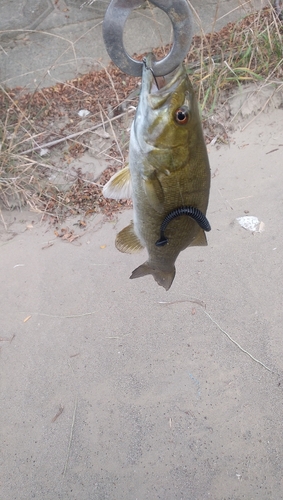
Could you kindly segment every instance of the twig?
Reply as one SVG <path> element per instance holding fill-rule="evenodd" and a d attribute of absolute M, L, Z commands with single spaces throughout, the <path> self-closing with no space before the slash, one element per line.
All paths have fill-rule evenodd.
<path fill-rule="evenodd" d="M 130 333 L 122 335 L 123 336 L 114 336 L 104 337 L 107 339 L 123 339 L 123 338 L 128 336 L 131 335 L 131 331 Z"/>
<path fill-rule="evenodd" d="M 66 168 L 65 170 L 58 167 L 55 167 L 50 164 L 37 161 L 27 157 L 28 158 L 23 158 L 27 161 L 27 165 L 37 167 L 35 166 L 39 166 L 55 171 L 56 173 L 61 172 L 65 174 L 66 174 Z M 90 184 L 101 187 L 98 183 L 91 181 L 80 176 L 80 180 L 86 183 Z M 74 174 L 68 171 L 67 174 L 70 177 L 75 180 L 78 178 L 77 174 Z M 18 155 L 15 155 L 16 159 Z M 46 196 L 48 196 L 47 193 Z"/>
<path fill-rule="evenodd" d="M 77 57 L 75 48 L 75 44 L 90 31 L 98 27 L 103 22 L 99 20 L 99 22 L 81 35 L 74 41 L 69 40 L 69 39 L 59 35 L 41 30 L 21 29 L 8 30 L 10 34 L 18 32 L 23 33 L 36 33 L 54 37 L 62 40 L 68 43 L 69 45 L 55 60 L 52 65 L 48 68 L 42 78 L 41 82 L 39 82 L 37 87 L 37 89 L 46 76 L 54 67 L 57 62 L 70 50 L 70 46 L 74 56 L 74 60 L 75 60 L 77 64 Z M 6 32 L 6 29 L 0 32 L 1 34 Z M 8 81 L 12 78 L 3 82 L 1 83 L 5 83 Z M 20 75 L 23 76 L 25 75 Z"/>
<path fill-rule="evenodd" d="M 60 404 L 59 408 L 56 414 L 52 419 L 51 421 L 53 424 L 62 413 L 64 409 L 64 407 Z"/>
<path fill-rule="evenodd" d="M 123 163 L 125 162 L 124 157 L 120 147 L 119 142 L 116 135 L 112 125 L 111 121 L 107 115 L 103 108 L 99 102 L 99 106 L 101 111 L 101 121 L 103 124 L 103 128 L 104 126 L 104 122 L 107 121 L 109 122 L 111 130 L 112 133 L 115 141 Z M 103 120 L 103 115 L 105 116 L 105 120 Z"/>
<path fill-rule="evenodd" d="M 6 232 L 7 231 L 8 231 L 6 222 L 5 221 L 1 210 L 0 208 L 0 213 L 3 224 Z"/>
<path fill-rule="evenodd" d="M 185 299 L 183 300 L 178 300 L 169 302 L 165 301 L 160 301 L 158 302 L 159 304 L 170 305 L 177 303 L 181 303 L 188 302 L 197 304 L 204 308 L 206 308 L 206 304 L 202 301 L 198 299 Z"/>
<path fill-rule="evenodd" d="M 15 334 L 12 334 L 14 335 L 10 338 L 6 337 L 0 337 L 0 342 L 10 342 L 10 344 L 15 337 Z"/>
<path fill-rule="evenodd" d="M 73 416 L 71 428 L 70 434 L 68 447 L 66 459 L 64 467 L 62 474 L 64 477 L 66 472 L 69 460 L 70 450 L 71 445 L 73 436 L 73 432 L 75 420 L 77 408 L 77 401 L 78 401 L 77 397 L 76 397 L 73 414 Z"/>
<path fill-rule="evenodd" d="M 229 340 L 237 346 L 240 350 L 246 354 L 253 360 L 262 366 L 267 370 L 272 373 L 273 373 L 273 370 L 269 368 L 263 363 L 250 354 L 249 352 L 241 347 L 239 343 L 238 343 L 223 329 L 222 328 L 211 316 L 211 315 L 204 310 L 203 311 L 218 328 L 226 335 Z"/>
<path fill-rule="evenodd" d="M 250 4 L 250 0 L 245 1 L 247 2 L 242 3 L 233 9 L 232 9 L 228 12 L 223 15 L 217 19 L 217 22 L 229 15 L 235 11 L 239 9 L 244 8 L 242 7 L 248 4 Z"/>
<path fill-rule="evenodd" d="M 3 51 L 6 56 L 8 56 L 8 54 L 2 46 L 3 45 L 0 45 L 0 49 Z"/>
<path fill-rule="evenodd" d="M 282 84 L 277 88 L 275 88 L 273 92 L 266 101 L 262 107 L 256 115 L 241 129 L 242 133 L 264 110 L 273 97 L 277 91 L 281 89 L 282 86 L 283 88 L 283 84 Z"/>
<path fill-rule="evenodd" d="M 21 155 L 27 154 L 44 148 L 48 148 L 56 145 L 73 138 L 78 137 L 86 133 L 92 132 L 94 130 L 103 126 L 103 122 L 99 122 L 101 123 L 94 125 L 94 126 L 84 130 L 69 135 L 61 138 L 35 147 L 22 152 L 21 151 Z M 105 122 L 109 123 L 114 121 L 134 111 L 133 109 L 130 109 L 112 118 L 109 118 L 105 119 Z"/>
<path fill-rule="evenodd" d="M 85 316 L 97 314 L 97 311 L 92 311 L 94 312 L 89 312 L 81 314 L 69 315 L 65 316 L 59 315 L 54 315 L 45 313 L 41 313 L 37 312 L 31 314 L 30 316 L 35 315 L 44 316 L 54 318 L 64 319 L 73 318 L 85 317 Z"/>

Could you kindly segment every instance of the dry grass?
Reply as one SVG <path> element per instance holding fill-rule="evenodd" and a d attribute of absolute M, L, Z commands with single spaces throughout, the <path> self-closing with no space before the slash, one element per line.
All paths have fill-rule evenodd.
<path fill-rule="evenodd" d="M 97 72 L 93 72 L 68 82 L 27 94 L 21 89 L 8 90 L 0 86 L 0 109 L 1 113 L 0 128 L 0 204 L 9 210 L 26 204 L 34 210 L 39 210 L 57 217 L 61 214 L 102 211 L 108 215 L 128 204 L 123 204 L 104 200 L 101 194 L 101 186 L 114 171 L 121 166 L 127 153 L 128 139 L 127 124 L 119 125 L 119 136 L 115 137 L 115 127 L 112 131 L 114 136 L 103 156 L 111 160 L 109 168 L 100 179 L 94 180 L 84 179 L 80 170 L 73 172 L 73 183 L 70 189 L 63 192 L 48 180 L 53 171 L 64 171 L 64 165 L 75 156 L 83 153 L 88 147 L 86 139 L 87 135 L 81 128 L 81 120 L 77 114 L 77 110 L 86 109 L 91 112 L 85 129 L 89 132 L 89 128 L 100 122 L 104 127 L 120 114 L 124 115 L 130 104 L 136 104 L 137 98 L 133 93 L 137 86 L 137 79 L 123 74 L 114 65 Z M 219 103 L 220 96 L 234 87 L 253 82 L 263 85 L 269 84 L 282 86 L 283 78 L 283 30 L 282 23 L 274 9 L 270 7 L 249 16 L 237 23 L 228 25 L 219 32 L 194 37 L 192 47 L 186 62 L 190 77 L 197 91 L 204 119 L 209 117 Z M 43 145 L 57 143 L 56 165 L 50 160 L 44 162 L 40 154 Z M 155 52 L 162 57 L 167 47 L 163 47 Z"/>
<path fill-rule="evenodd" d="M 213 111 L 218 101 L 219 94 L 224 90 L 250 82 L 263 83 L 282 83 L 283 75 L 283 26 L 274 9 L 270 7 L 248 16 L 243 20 L 233 24 L 229 24 L 218 33 L 212 33 L 194 38 L 193 45 L 188 58 L 188 71 L 193 82 L 198 89 L 200 105 L 206 113 Z"/>

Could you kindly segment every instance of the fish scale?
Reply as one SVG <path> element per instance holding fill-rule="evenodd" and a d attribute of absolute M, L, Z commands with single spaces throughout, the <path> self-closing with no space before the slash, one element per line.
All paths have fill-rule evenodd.
<path fill-rule="evenodd" d="M 205 217 L 208 204 L 210 185 L 210 167 L 203 135 L 197 100 L 184 66 L 180 65 L 176 71 L 165 78 L 163 87 L 155 89 L 154 77 L 149 69 L 153 56 L 148 55 L 144 64 L 139 102 L 131 129 L 129 155 L 129 165 L 112 177 L 104 187 L 103 192 L 106 197 L 122 198 L 131 192 L 134 213 L 133 222 L 119 233 L 116 238 L 116 246 L 121 252 L 133 253 L 145 247 L 148 253 L 148 260 L 132 272 L 131 279 L 151 274 L 159 285 L 169 290 L 175 276 L 175 262 L 180 252 L 190 246 L 200 246 L 207 245 L 205 233 L 198 223 L 199 219 L 177 214 L 180 207 L 193 207 Z M 173 210 L 175 215 L 166 228 L 167 245 L 157 247 L 156 242 L 160 236 L 160 232 L 163 221 Z"/>

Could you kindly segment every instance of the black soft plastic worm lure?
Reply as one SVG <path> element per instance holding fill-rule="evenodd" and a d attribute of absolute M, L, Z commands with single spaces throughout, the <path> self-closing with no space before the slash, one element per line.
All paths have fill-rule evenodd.
<path fill-rule="evenodd" d="M 161 225 L 160 230 L 160 239 L 154 244 L 157 246 L 163 246 L 168 243 L 168 239 L 166 238 L 164 233 L 167 226 L 174 218 L 184 215 L 188 216 L 195 220 L 204 231 L 210 231 L 211 227 L 205 215 L 198 209 L 194 207 L 190 206 L 183 206 L 185 207 L 180 207 L 171 211 L 164 219 Z"/>

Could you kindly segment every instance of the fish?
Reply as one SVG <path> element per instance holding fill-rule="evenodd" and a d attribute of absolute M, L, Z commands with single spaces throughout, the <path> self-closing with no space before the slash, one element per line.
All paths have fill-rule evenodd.
<path fill-rule="evenodd" d="M 201 123 L 198 102 L 184 65 L 180 64 L 176 70 L 165 77 L 155 77 L 151 68 L 154 56 L 150 53 L 143 61 L 142 81 L 139 100 L 130 133 L 129 162 L 124 168 L 113 175 L 103 188 L 104 197 L 117 199 L 132 198 L 133 206 L 133 221 L 117 234 L 115 243 L 118 250 L 125 253 L 134 253 L 146 248 L 149 258 L 132 272 L 131 279 L 152 275 L 156 282 L 166 290 L 170 289 L 176 273 L 175 263 L 179 253 L 188 247 L 208 245 L 205 231 L 210 231 L 210 225 L 206 217 L 210 187 L 210 166 Z"/>

